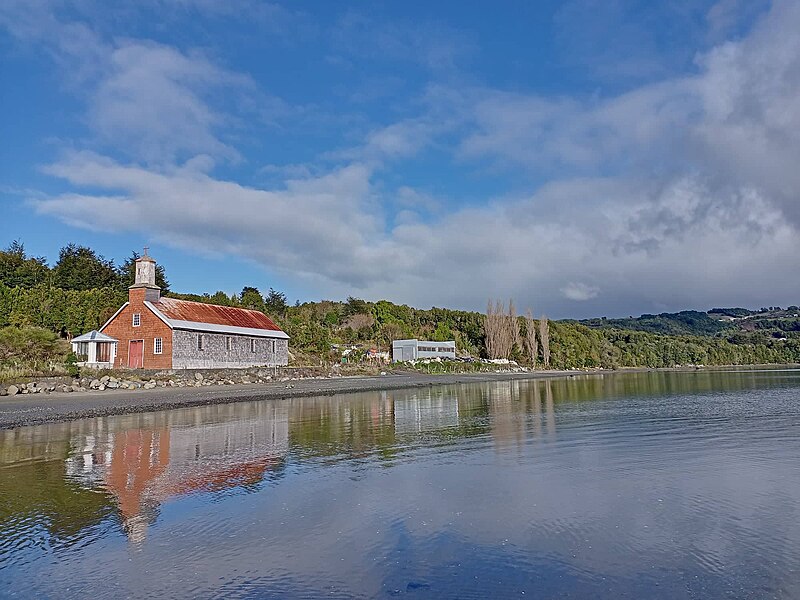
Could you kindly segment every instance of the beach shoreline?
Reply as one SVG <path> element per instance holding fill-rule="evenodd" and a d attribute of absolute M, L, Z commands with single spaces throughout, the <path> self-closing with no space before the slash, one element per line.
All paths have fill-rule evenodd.
<path fill-rule="evenodd" d="M 541 379 L 610 374 L 615 371 L 580 370 L 573 371 L 490 372 L 428 375 L 415 373 L 389 374 L 381 376 L 346 376 L 330 378 L 309 378 L 254 384 L 215 385 L 204 387 L 167 388 L 73 392 L 68 394 L 38 395 L 21 395 L 0 398 L 0 429 L 11 429 L 19 427 L 105 416 L 147 412 L 205 405 L 249 401 L 268 400 L 419 388 L 447 385 L 519 380 Z"/>
<path fill-rule="evenodd" d="M 750 370 L 760 367 L 775 368 L 779 365 L 750 365 L 737 367 L 697 368 L 638 368 L 614 370 L 598 370 L 594 369 L 561 371 L 487 372 L 448 374 L 393 373 L 379 376 L 353 376 L 308 378 L 253 384 L 213 385 L 206 387 L 165 388 L 126 390 L 86 391 L 44 396 L 38 395 L 21 395 L 0 398 L 0 429 L 11 429 L 27 426 L 106 416 L 139 413 L 206 405 L 250 401 L 269 400 L 420 388 L 501 381 L 517 381 L 585 376 L 609 376 L 628 373 L 655 372 L 706 372 L 738 368 Z"/>

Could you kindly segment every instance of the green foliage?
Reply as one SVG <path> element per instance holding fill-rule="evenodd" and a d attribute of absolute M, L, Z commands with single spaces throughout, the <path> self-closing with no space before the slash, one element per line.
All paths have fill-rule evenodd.
<path fill-rule="evenodd" d="M 58 260 L 53 269 L 53 284 L 57 287 L 70 290 L 89 290 L 94 288 L 111 287 L 118 287 L 120 278 L 119 273 L 113 261 L 106 259 L 90 248 L 74 244 L 70 244 L 60 250 Z"/>
<path fill-rule="evenodd" d="M 658 315 L 644 314 L 637 318 L 619 319 L 608 319 L 604 318 L 584 320 L 581 324 L 595 328 L 627 329 L 672 335 L 713 335 L 732 327 L 730 323 L 722 322 L 710 317 L 708 313 L 696 311 L 683 311 L 676 313 L 662 313 Z"/>
<path fill-rule="evenodd" d="M 0 283 L 0 327 L 11 325 L 20 326 L 37 326 L 67 336 L 75 336 L 101 327 L 127 299 L 127 295 L 117 288 L 107 288 L 84 290 L 69 290 L 40 285 L 28 289 L 22 288 L 10 288 Z"/>
<path fill-rule="evenodd" d="M 269 291 L 264 300 L 266 314 L 278 316 L 284 316 L 288 307 L 286 294 L 278 291 L 270 287 Z"/>
<path fill-rule="evenodd" d="M 76 355 L 72 352 L 70 352 L 67 357 L 65 363 L 67 374 L 73 377 L 78 377 L 80 374 L 80 369 L 77 364 L 78 360 Z"/>
<path fill-rule="evenodd" d="M 259 291 L 256 287 L 245 286 L 242 291 L 240 297 L 240 307 L 264 312 L 265 308 L 264 299 Z"/>
<path fill-rule="evenodd" d="M 0 282 L 11 287 L 22 287 L 26 288 L 45 283 L 49 280 L 50 272 L 44 257 L 27 257 L 23 244 L 18 241 L 14 241 L 4 250 L 0 252 Z"/>
<path fill-rule="evenodd" d="M 12 327 L 0 328 L 0 377 L 10 372 L 32 374 L 48 374 L 56 371 L 63 365 L 68 353 L 68 344 L 51 331 L 37 327 Z"/>

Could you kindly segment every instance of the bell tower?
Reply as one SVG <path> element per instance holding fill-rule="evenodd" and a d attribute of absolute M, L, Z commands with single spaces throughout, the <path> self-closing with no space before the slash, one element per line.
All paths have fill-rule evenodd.
<path fill-rule="evenodd" d="M 160 298 L 160 288 L 155 284 L 156 264 L 154 259 L 148 255 L 148 247 L 145 247 L 143 255 L 135 261 L 135 284 L 129 287 L 129 299 L 132 300 L 134 295 L 139 297 L 142 293 L 137 290 L 143 290 L 143 301 L 158 302 Z"/>

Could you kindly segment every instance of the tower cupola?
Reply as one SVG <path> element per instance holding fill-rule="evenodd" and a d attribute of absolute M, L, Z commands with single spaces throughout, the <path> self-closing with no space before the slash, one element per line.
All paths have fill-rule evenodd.
<path fill-rule="evenodd" d="M 140 289 L 144 289 L 145 300 L 152 302 L 158 302 L 160 298 L 160 289 L 156 284 L 155 280 L 156 276 L 156 262 L 152 257 L 148 255 L 148 247 L 144 247 L 144 254 L 135 261 L 135 283 L 128 289 L 131 291 Z"/>

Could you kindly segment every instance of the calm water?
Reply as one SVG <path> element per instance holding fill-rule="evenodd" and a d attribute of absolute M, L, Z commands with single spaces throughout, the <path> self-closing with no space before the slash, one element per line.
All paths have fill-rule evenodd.
<path fill-rule="evenodd" d="M 565 380 L 496 383 L 282 401 L 253 402 L 93 419 L 0 432 L 0 596 L 45 598 L 82 597 L 455 597 L 800 598 L 800 371 L 586 375 Z"/>

